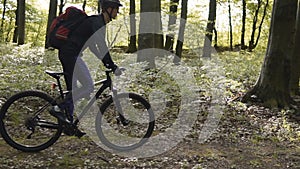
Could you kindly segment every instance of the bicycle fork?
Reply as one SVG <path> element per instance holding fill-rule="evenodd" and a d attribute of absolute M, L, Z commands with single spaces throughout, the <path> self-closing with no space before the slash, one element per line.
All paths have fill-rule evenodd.
<path fill-rule="evenodd" d="M 127 126 L 128 125 L 130 121 L 125 118 L 123 114 L 123 110 L 120 102 L 118 97 L 117 96 L 117 89 L 113 88 L 112 91 L 112 97 L 114 104 L 115 102 L 116 109 L 118 113 L 117 117 L 116 117 L 118 125 L 120 122 L 125 126 Z"/>

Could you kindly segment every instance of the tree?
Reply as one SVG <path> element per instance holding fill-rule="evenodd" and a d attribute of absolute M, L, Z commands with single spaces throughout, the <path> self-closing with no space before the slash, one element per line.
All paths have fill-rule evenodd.
<path fill-rule="evenodd" d="M 230 31 L 229 29 L 230 39 L 230 49 L 232 52 L 233 48 L 233 32 L 232 23 L 231 8 L 231 2 L 232 1 L 228 0 L 228 11 L 229 23 L 229 27 Z"/>
<path fill-rule="evenodd" d="M 17 0 L 17 7 L 15 13 L 16 18 L 15 21 L 15 27 L 13 37 L 13 43 L 17 43 L 18 41 L 18 36 L 19 30 L 18 32 L 19 28 L 18 26 L 19 24 L 19 0 Z"/>
<path fill-rule="evenodd" d="M 8 1 L 4 0 L 3 2 L 3 6 L 2 17 L 0 28 L 0 41 L 4 40 L 3 39 L 2 36 L 3 38 L 4 28 L 4 22 L 5 18 L 6 6 L 6 2 Z"/>
<path fill-rule="evenodd" d="M 182 8 L 181 13 L 181 17 L 179 30 L 177 43 L 176 46 L 176 56 L 178 57 L 174 57 L 173 63 L 174 62 L 176 64 L 180 62 L 181 60 L 182 55 L 182 51 L 184 39 L 184 34 L 186 23 L 187 18 L 188 4 L 188 0 L 182 0 L 182 5 L 181 3 Z"/>
<path fill-rule="evenodd" d="M 174 36 L 174 28 L 176 23 L 177 13 L 178 4 L 179 0 L 170 0 L 170 6 L 168 26 L 168 34 L 166 35 L 165 50 L 167 50 L 173 52 Z"/>
<path fill-rule="evenodd" d="M 290 67 L 295 63 L 291 63 L 291 59 L 293 48 L 293 34 L 295 25 L 297 6 L 297 0 L 274 0 L 271 22 L 271 25 L 268 43 L 268 47 L 260 74 L 260 75 L 256 83 L 252 89 L 246 93 L 246 94 L 241 101 L 247 102 L 249 101 L 260 102 L 264 105 L 270 107 L 282 107 L 289 106 L 293 101 L 290 94 L 289 81 L 290 83 Z"/>
<path fill-rule="evenodd" d="M 51 24 L 53 20 L 57 15 L 57 0 L 50 0 L 49 8 L 48 17 L 47 30 L 46 37 L 45 48 L 49 48 L 48 38 L 48 34 Z"/>
<path fill-rule="evenodd" d="M 215 29 L 216 11 L 216 0 L 210 0 L 209 7 L 209 12 L 208 21 L 206 29 L 205 40 L 204 40 L 203 57 L 211 58 L 211 45 L 212 41 L 213 31 Z"/>
<path fill-rule="evenodd" d="M 241 48 L 242 50 L 246 49 L 245 40 L 246 23 L 247 9 L 247 0 L 242 0 L 242 22 L 241 37 Z"/>
<path fill-rule="evenodd" d="M 161 7 L 161 1 L 159 0 L 141 0 L 141 13 L 139 29 L 138 44 L 138 54 L 137 61 L 140 62 L 144 62 L 144 61 L 148 62 L 146 69 L 151 68 L 155 68 L 155 56 L 158 56 L 159 54 L 156 49 L 161 49 L 163 45 L 163 41 L 161 33 L 162 32 L 161 13 L 160 15 Z"/>
<path fill-rule="evenodd" d="M 267 9 L 269 4 L 269 0 L 266 0 L 265 7 L 264 5 L 263 14 L 260 23 L 258 27 L 257 26 L 259 20 L 258 19 L 261 7 L 263 6 L 263 1 L 261 0 L 257 0 L 257 7 L 255 11 L 254 18 L 253 16 L 252 30 L 251 37 L 249 43 L 249 51 L 251 51 L 257 46 L 260 36 L 262 27 L 265 17 L 267 13 Z M 255 35 L 258 28 L 258 31 L 256 39 L 255 40 Z"/>
<path fill-rule="evenodd" d="M 136 40 L 136 27 L 135 10 L 136 6 L 135 5 L 135 0 L 130 0 L 130 13 L 129 11 L 130 19 L 130 38 L 128 48 L 126 52 L 131 53 L 135 52 L 137 51 Z"/>
<path fill-rule="evenodd" d="M 60 4 L 59 4 L 59 15 L 63 13 L 63 8 L 64 8 L 65 4 L 64 0 L 60 0 Z M 50 8 L 54 8 L 50 6 Z M 57 15 L 55 14 L 55 16 Z M 85 7 L 83 6 L 83 7 Z M 57 1 L 57 0 L 56 0 Z M 54 3 L 54 2 L 53 2 Z M 56 2 L 57 3 L 57 2 Z M 84 8 L 83 8 L 84 9 Z"/>
<path fill-rule="evenodd" d="M 300 67 L 300 47 L 299 49 L 300 43 L 300 8 L 299 10 L 300 4 L 300 0 L 298 0 L 298 8 L 297 12 L 296 19 L 295 37 L 295 45 L 292 56 L 291 61 L 291 63 L 294 63 L 291 66 L 291 75 L 290 86 L 291 94 L 294 95 L 299 95 L 299 87 Z"/>
<path fill-rule="evenodd" d="M 19 19 L 18 24 L 18 45 L 23 45 L 25 42 L 25 0 L 17 0 L 19 1 L 18 8 L 19 8 L 18 11 L 18 21 Z"/>

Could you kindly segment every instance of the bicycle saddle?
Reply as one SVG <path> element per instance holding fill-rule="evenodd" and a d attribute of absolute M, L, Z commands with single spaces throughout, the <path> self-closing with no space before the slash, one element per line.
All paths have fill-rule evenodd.
<path fill-rule="evenodd" d="M 57 79 L 61 77 L 60 76 L 64 75 L 64 73 L 62 72 L 56 72 L 48 70 L 47 70 L 44 72 L 51 76 Z"/>

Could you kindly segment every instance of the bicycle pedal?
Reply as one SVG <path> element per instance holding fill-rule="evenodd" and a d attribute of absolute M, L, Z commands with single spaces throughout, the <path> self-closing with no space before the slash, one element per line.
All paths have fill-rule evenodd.
<path fill-rule="evenodd" d="M 123 126 L 127 126 L 130 122 L 130 121 L 126 119 L 122 119 L 121 117 L 118 117 L 116 118 L 118 126 L 121 122 Z"/>
<path fill-rule="evenodd" d="M 122 121 L 122 124 L 125 126 L 129 125 L 130 121 L 126 119 Z"/>

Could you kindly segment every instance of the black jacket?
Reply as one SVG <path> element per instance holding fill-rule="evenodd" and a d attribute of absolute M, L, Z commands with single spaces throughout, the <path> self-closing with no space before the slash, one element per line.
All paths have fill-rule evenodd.
<path fill-rule="evenodd" d="M 107 68 L 114 68 L 114 63 L 111 58 L 105 39 L 106 30 L 106 26 L 103 15 L 102 14 L 100 15 L 95 15 L 89 16 L 74 30 L 70 36 L 69 41 L 60 49 L 61 51 L 65 50 L 69 50 L 65 52 L 69 54 L 68 55 L 72 53 L 73 57 L 75 56 L 79 56 L 81 52 L 83 52 L 87 47 L 100 59 L 101 59 L 104 64 Z M 69 53 L 71 49 L 73 52 Z"/>

